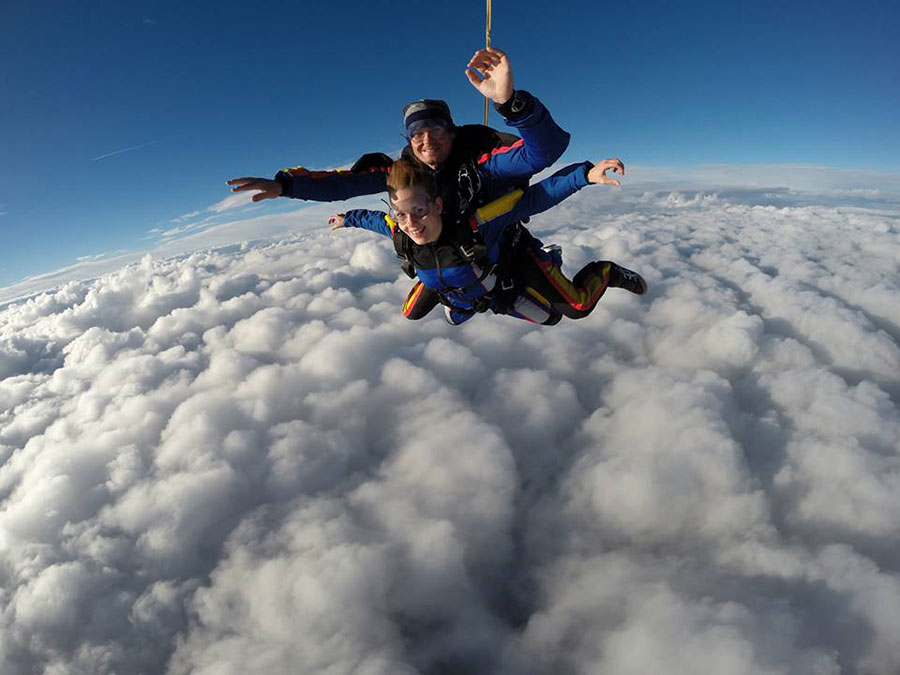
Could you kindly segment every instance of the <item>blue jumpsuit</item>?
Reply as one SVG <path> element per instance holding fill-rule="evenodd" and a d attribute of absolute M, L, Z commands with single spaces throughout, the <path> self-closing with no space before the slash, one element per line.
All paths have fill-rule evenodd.
<path fill-rule="evenodd" d="M 569 134 L 558 126 L 540 100 L 524 90 L 516 90 L 514 98 L 523 106 L 515 113 L 501 107 L 496 108 L 521 138 L 480 125 L 457 126 L 450 154 L 444 164 L 436 169 L 425 167 L 415 157 L 410 146 L 406 146 L 402 153 L 403 158 L 428 170 L 434 178 L 443 201 L 445 215 L 459 224 L 464 222 L 466 213 L 518 187 L 525 187 L 532 175 L 548 167 L 560 158 L 570 140 Z M 392 160 L 386 155 L 374 153 L 362 157 L 350 170 L 310 171 L 302 167 L 285 169 L 277 173 L 276 178 L 282 185 L 282 196 L 318 201 L 333 201 L 385 191 L 387 178 Z M 439 297 L 426 291 L 421 281 L 412 288 L 404 305 L 404 314 L 411 319 L 423 318 L 439 301 Z M 470 177 L 477 177 L 477 185 L 473 186 Z"/>
<path fill-rule="evenodd" d="M 474 211 L 470 218 L 470 226 L 479 232 L 487 249 L 486 262 L 483 267 L 466 259 L 454 242 L 446 217 L 441 234 L 434 243 L 418 245 L 400 230 L 389 215 L 381 211 L 351 210 L 345 215 L 345 226 L 367 229 L 392 238 L 401 236 L 421 283 L 413 289 L 404 306 L 404 313 L 409 315 L 407 306 L 416 304 L 416 295 L 427 289 L 437 294 L 445 306 L 445 316 L 451 324 L 462 324 L 476 313 L 489 309 L 497 311 L 498 295 L 494 293 L 497 282 L 494 266 L 499 262 L 501 245 L 505 230 L 522 219 L 549 209 L 588 184 L 587 174 L 592 164 L 583 163 L 568 166 L 551 176 L 524 190 L 518 189 Z M 608 267 L 604 262 L 590 263 L 571 281 L 564 276 L 553 258 L 541 250 L 539 241 L 523 247 L 513 271 L 517 283 L 518 295 L 507 313 L 517 318 L 548 325 L 557 323 L 563 315 L 575 318 L 587 317 L 608 286 Z"/>
<path fill-rule="evenodd" d="M 569 134 L 558 126 L 540 100 L 522 89 L 515 93 L 523 102 L 523 109 L 506 120 L 522 139 L 479 125 L 462 125 L 454 128 L 455 137 L 449 158 L 438 169 L 429 169 L 436 181 L 447 212 L 465 212 L 472 204 L 461 204 L 457 195 L 459 170 L 466 164 L 474 164 L 483 182 L 479 195 L 482 203 L 506 193 L 515 185 L 525 185 L 531 176 L 555 163 L 567 148 L 570 138 Z M 275 178 L 282 184 L 282 196 L 317 201 L 335 201 L 386 191 L 386 181 L 392 159 L 384 155 L 366 155 L 350 170 L 310 171 L 300 166 L 278 171 Z M 403 157 L 412 163 L 420 164 L 414 157 L 410 146 L 403 149 Z"/>

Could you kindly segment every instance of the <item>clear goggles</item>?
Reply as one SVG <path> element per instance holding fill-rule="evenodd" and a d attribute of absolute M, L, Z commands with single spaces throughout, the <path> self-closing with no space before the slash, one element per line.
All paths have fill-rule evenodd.
<path fill-rule="evenodd" d="M 393 215 L 398 222 L 419 221 L 426 217 L 430 212 L 434 203 L 433 201 L 427 201 L 418 203 L 410 206 L 403 211 L 398 211 L 392 207 Z"/>
<path fill-rule="evenodd" d="M 409 140 L 414 141 L 418 141 L 422 139 L 427 131 L 434 138 L 438 140 L 446 137 L 449 133 L 449 126 L 444 120 L 421 120 L 411 124 L 407 131 Z"/>

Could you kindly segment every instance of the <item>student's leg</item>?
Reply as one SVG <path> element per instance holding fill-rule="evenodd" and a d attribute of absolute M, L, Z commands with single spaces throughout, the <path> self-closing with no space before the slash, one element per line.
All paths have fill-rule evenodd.
<path fill-rule="evenodd" d="M 428 314 L 436 305 L 440 304 L 440 299 L 437 293 L 429 289 L 420 281 L 416 281 L 403 304 L 402 309 L 404 316 L 411 320 L 419 320 Z"/>

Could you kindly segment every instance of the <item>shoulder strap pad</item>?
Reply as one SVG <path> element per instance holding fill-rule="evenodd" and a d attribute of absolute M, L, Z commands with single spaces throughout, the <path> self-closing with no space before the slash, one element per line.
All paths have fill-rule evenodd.
<path fill-rule="evenodd" d="M 445 237 L 460 253 L 469 263 L 474 263 L 483 268 L 489 266 L 487 259 L 488 250 L 481 235 L 476 226 L 470 228 L 469 221 L 460 215 L 450 224 L 445 217 L 444 224 Z"/>
<path fill-rule="evenodd" d="M 382 171 L 387 172 L 394 161 L 389 156 L 383 153 L 368 153 L 360 157 L 353 165 L 350 170 L 353 173 L 369 173 L 374 171 L 378 172 Z"/>

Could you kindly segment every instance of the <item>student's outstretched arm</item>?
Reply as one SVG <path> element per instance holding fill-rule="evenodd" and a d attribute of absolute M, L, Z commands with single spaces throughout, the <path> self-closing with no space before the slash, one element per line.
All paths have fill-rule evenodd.
<path fill-rule="evenodd" d="M 335 230 L 347 227 L 352 227 L 369 230 L 392 238 L 396 224 L 387 213 L 380 211 L 357 209 L 349 211 L 345 214 L 334 214 L 327 220 L 331 230 Z"/>
<path fill-rule="evenodd" d="M 607 170 L 624 176 L 624 164 L 618 159 L 606 159 L 595 165 L 590 162 L 569 165 L 525 190 L 516 190 L 478 209 L 472 216 L 473 226 L 477 226 L 488 244 L 496 240 L 508 225 L 544 211 L 558 204 L 585 186 L 592 184 L 602 184 L 619 186 L 620 182 L 607 176 Z"/>

